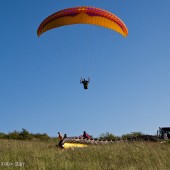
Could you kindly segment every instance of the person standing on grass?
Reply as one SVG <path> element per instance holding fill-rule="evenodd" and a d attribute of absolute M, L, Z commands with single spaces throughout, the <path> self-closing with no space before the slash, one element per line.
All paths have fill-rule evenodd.
<path fill-rule="evenodd" d="M 64 138 L 63 137 L 61 133 L 59 131 L 58 133 L 58 137 L 60 141 Z"/>
<path fill-rule="evenodd" d="M 85 130 L 83 133 L 83 138 L 90 139 L 91 138 L 89 134 L 85 133 L 87 132 Z"/>
<path fill-rule="evenodd" d="M 59 142 L 58 145 L 59 147 L 63 148 L 62 144 L 63 138 L 62 134 L 59 132 L 58 133 Z"/>

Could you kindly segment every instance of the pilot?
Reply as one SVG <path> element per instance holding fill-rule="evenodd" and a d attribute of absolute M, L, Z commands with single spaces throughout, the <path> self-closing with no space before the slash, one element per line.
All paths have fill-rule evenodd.
<path fill-rule="evenodd" d="M 90 79 L 88 77 L 88 80 L 84 79 L 81 78 L 80 83 L 84 85 L 84 89 L 88 89 L 88 84 L 90 83 Z"/>

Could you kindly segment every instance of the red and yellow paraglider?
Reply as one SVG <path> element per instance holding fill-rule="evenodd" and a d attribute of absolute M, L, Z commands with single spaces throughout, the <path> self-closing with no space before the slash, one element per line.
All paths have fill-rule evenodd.
<path fill-rule="evenodd" d="M 92 24 L 104 27 L 116 31 L 125 37 L 128 35 L 128 30 L 126 26 L 120 18 L 108 11 L 98 8 L 86 6 L 82 6 L 84 7 L 79 7 L 69 8 L 59 11 L 51 15 L 44 20 L 40 25 L 37 31 L 37 35 L 39 36 L 43 33 L 49 30 L 62 26 L 74 24 Z"/>
<path fill-rule="evenodd" d="M 42 22 L 38 28 L 37 33 L 38 36 L 42 35 L 44 33 L 49 30 L 63 26 L 75 24 L 91 24 L 101 26 L 115 31 L 119 33 L 125 37 L 128 35 L 128 30 L 126 26 L 120 18 L 108 11 L 98 8 L 86 6 L 81 6 L 83 7 L 77 7 L 64 9 L 53 14 L 49 16 Z M 84 85 L 84 89 L 88 89 L 88 84 L 90 81 L 85 79 L 81 79 L 80 82 L 81 83 Z"/>

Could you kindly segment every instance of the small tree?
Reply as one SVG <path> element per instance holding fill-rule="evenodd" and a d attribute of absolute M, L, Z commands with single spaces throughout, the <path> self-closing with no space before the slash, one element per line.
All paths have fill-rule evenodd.
<path fill-rule="evenodd" d="M 31 135 L 30 134 L 26 129 L 22 128 L 22 130 L 19 134 L 19 138 L 24 140 L 29 139 L 31 139 Z"/>

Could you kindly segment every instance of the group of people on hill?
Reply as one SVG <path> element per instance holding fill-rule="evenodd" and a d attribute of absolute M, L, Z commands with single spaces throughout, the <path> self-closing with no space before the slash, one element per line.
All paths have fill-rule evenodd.
<path fill-rule="evenodd" d="M 67 134 L 64 134 L 64 137 L 59 131 L 58 133 L 59 142 L 58 145 L 62 148 L 63 148 L 63 144 L 61 143 L 63 143 L 63 139 L 67 138 Z M 88 133 L 87 134 L 85 130 L 83 133 L 84 134 L 78 137 L 80 138 L 87 139 L 91 139 L 91 137 Z"/>
<path fill-rule="evenodd" d="M 85 130 L 83 133 L 83 135 L 79 136 L 79 138 L 90 139 L 91 137 L 88 133 L 87 134 Z M 58 137 L 60 141 L 65 138 L 67 138 L 67 134 L 64 134 L 64 137 L 59 131 L 58 133 Z"/>

